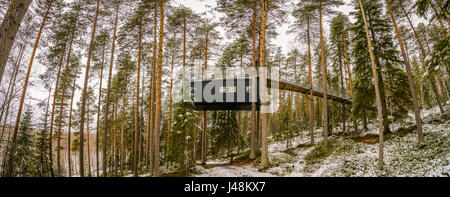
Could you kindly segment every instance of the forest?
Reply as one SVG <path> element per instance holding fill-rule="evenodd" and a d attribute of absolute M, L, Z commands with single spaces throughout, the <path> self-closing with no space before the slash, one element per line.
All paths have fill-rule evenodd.
<path fill-rule="evenodd" d="M 0 0 L 0 177 L 92 177 L 279 176 L 450 176 L 450 77 L 449 0 Z M 180 99 L 184 70 L 199 66 L 202 70 L 242 68 L 277 68 L 280 84 L 275 111 L 263 114 L 252 101 L 248 110 L 198 110 L 195 103 Z"/>

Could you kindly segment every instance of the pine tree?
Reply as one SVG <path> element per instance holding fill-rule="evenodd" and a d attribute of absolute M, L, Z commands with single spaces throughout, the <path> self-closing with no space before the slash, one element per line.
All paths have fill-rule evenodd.
<path fill-rule="evenodd" d="M 90 45 L 88 51 L 87 63 L 86 65 L 84 83 L 82 90 L 81 106 L 81 110 L 80 115 L 81 115 L 80 124 L 80 157 L 79 161 L 80 175 L 82 177 L 84 177 L 84 160 L 83 153 L 84 147 L 83 149 L 84 142 L 83 135 L 84 137 L 85 115 L 85 111 L 87 95 L 87 91 L 89 79 L 89 74 L 92 55 L 93 47 L 95 36 L 100 8 L 100 0 L 97 0 L 97 2 L 94 20 L 90 42 Z"/>
<path fill-rule="evenodd" d="M 327 146 L 328 118 L 328 113 L 327 108 L 328 104 L 327 83 L 327 67 L 325 57 L 325 51 L 323 31 L 323 19 L 322 21 L 323 15 L 331 14 L 330 13 L 332 12 L 330 8 L 331 7 L 335 7 L 343 4 L 342 1 L 338 0 L 326 1 L 320 0 L 316 0 L 315 2 L 314 0 L 315 6 L 319 12 L 319 22 L 320 30 L 319 28 L 320 35 L 321 57 L 321 62 L 322 78 L 323 84 L 322 82 L 323 90 L 323 124 L 324 140 L 323 142 L 325 146 Z"/>
<path fill-rule="evenodd" d="M 335 74 L 337 73 L 334 78 L 333 83 L 337 85 L 338 83 L 338 94 L 343 96 L 347 95 L 346 89 L 348 89 L 346 85 L 344 85 L 345 77 L 345 73 L 348 72 L 348 78 L 350 85 L 350 92 L 353 97 L 353 90 L 351 78 L 351 74 L 350 61 L 348 58 L 347 46 L 349 45 L 347 40 L 348 40 L 347 30 L 349 29 L 350 23 L 348 17 L 340 12 L 332 21 L 331 24 L 331 44 L 333 56 L 333 70 Z M 342 131 L 345 132 L 346 128 L 346 111 L 345 104 L 342 104 L 342 119 L 343 126 Z"/>
<path fill-rule="evenodd" d="M 17 138 L 18 145 L 16 151 L 11 153 L 14 155 L 14 159 L 17 167 L 15 170 L 14 174 L 25 177 L 29 176 L 32 169 L 32 159 L 33 154 L 32 143 L 32 131 L 33 129 L 31 124 L 32 120 L 32 114 L 33 114 L 31 106 L 26 106 L 23 119 L 21 121 L 19 128 L 20 133 Z"/>
<path fill-rule="evenodd" d="M 222 111 L 213 114 L 212 119 L 213 119 L 212 126 L 210 133 L 212 142 L 212 148 L 211 146 L 212 151 L 215 155 L 219 155 L 221 153 L 226 153 L 227 157 L 230 157 L 230 163 L 233 164 L 233 155 L 236 150 L 237 146 L 237 140 L 240 136 L 238 134 L 239 130 L 236 117 L 236 111 Z"/>
<path fill-rule="evenodd" d="M 196 129 L 198 125 L 196 124 L 197 120 L 197 112 L 192 111 L 193 103 L 187 102 L 179 102 L 174 104 L 174 109 L 173 133 L 170 137 L 170 143 L 172 148 L 169 149 L 168 158 L 171 161 L 175 161 L 178 163 L 180 172 L 185 173 L 187 169 L 186 168 L 186 158 L 185 153 L 188 149 L 187 145 L 186 140 L 192 138 L 194 129 Z"/>
<path fill-rule="evenodd" d="M 314 7 L 311 1 L 305 1 L 300 2 L 297 6 L 297 10 L 294 11 L 293 14 L 296 19 L 294 28 L 301 27 L 300 29 L 303 30 L 300 37 L 306 37 L 308 48 L 307 55 L 308 53 L 308 74 L 309 88 L 313 90 L 313 78 L 312 63 L 311 40 L 311 30 L 314 30 L 315 21 L 316 17 Z M 309 128 L 311 143 L 313 146 L 314 142 L 314 102 L 313 93 L 311 90 L 309 93 L 309 103 L 308 107 L 309 113 Z M 306 27 L 303 25 L 306 24 Z M 303 35 L 306 34 L 306 36 Z"/>
<path fill-rule="evenodd" d="M 415 88 L 411 70 L 410 61 L 408 57 L 403 44 L 403 40 L 400 34 L 395 17 L 393 13 L 390 5 L 389 0 L 386 0 L 386 4 L 392 20 L 398 40 L 402 54 L 404 63 L 405 65 L 408 76 L 408 81 L 414 109 L 416 122 L 418 131 L 418 140 L 419 144 L 424 142 L 424 138 L 422 128 L 422 120 L 418 106 Z"/>
<path fill-rule="evenodd" d="M 419 16 L 427 18 L 427 14 L 431 9 L 434 14 L 431 18 L 432 19 L 438 19 L 438 21 L 442 30 L 442 32 L 447 40 L 450 41 L 449 38 L 447 29 L 444 24 L 442 20 L 442 16 L 438 11 L 432 0 L 417 0 L 414 5 L 416 7 L 417 13 Z"/>
<path fill-rule="evenodd" d="M 115 10 L 114 30 L 112 42 L 111 54 L 109 68 L 107 86 L 106 99 L 105 97 L 106 103 L 104 109 L 105 112 L 103 125 L 102 150 L 103 159 L 102 166 L 103 176 L 105 177 L 107 176 L 106 169 L 106 165 L 107 159 L 106 161 L 107 143 L 107 139 L 109 119 L 109 109 L 110 103 L 111 85 L 112 75 L 113 69 L 114 57 L 116 42 L 117 31 L 120 3 L 122 1 L 114 1 L 116 7 Z"/>
<path fill-rule="evenodd" d="M 379 2 L 374 1 L 364 2 L 364 9 L 366 13 L 368 26 L 371 40 L 373 48 L 375 64 L 380 87 L 381 104 L 384 122 L 383 120 L 384 135 L 390 131 L 390 122 L 404 119 L 408 108 L 411 97 L 409 97 L 408 82 L 407 76 L 400 67 L 401 62 L 398 56 L 399 52 L 395 49 L 391 32 L 391 27 L 388 20 L 381 12 L 381 6 Z M 363 19 L 360 12 L 353 13 L 358 20 L 352 29 L 355 36 L 353 39 L 354 47 L 352 55 L 355 60 L 355 67 L 354 71 L 356 76 L 354 89 L 355 93 L 354 101 L 354 117 L 367 117 L 367 113 L 362 113 L 365 109 L 369 109 L 373 107 L 372 102 L 366 102 L 375 100 L 374 88 L 373 84 L 366 82 L 373 80 L 370 68 L 370 62 L 367 58 L 367 42 L 366 33 L 363 31 L 364 27 Z M 392 114 L 392 121 L 388 116 Z M 360 10 L 356 4 L 358 10 Z"/>
<path fill-rule="evenodd" d="M 379 161 L 378 165 L 381 170 L 383 166 L 383 142 L 384 138 L 383 133 L 384 133 L 383 128 L 383 119 L 381 102 L 381 96 L 380 92 L 382 91 L 379 86 L 380 82 L 379 81 L 377 69 L 375 63 L 375 59 L 372 47 L 372 42 L 369 31 L 369 28 L 363 3 L 362 4 L 362 0 L 359 0 L 358 2 L 361 13 L 361 16 L 363 20 L 364 26 L 367 42 L 371 63 L 372 72 L 375 83 L 374 85 L 375 87 L 375 92 L 377 108 L 379 133 Z"/>

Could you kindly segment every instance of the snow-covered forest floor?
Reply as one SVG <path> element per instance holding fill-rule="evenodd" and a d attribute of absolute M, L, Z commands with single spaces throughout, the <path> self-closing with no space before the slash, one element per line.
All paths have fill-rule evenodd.
<path fill-rule="evenodd" d="M 423 127 L 425 138 L 425 144 L 418 144 L 415 122 L 413 114 L 402 124 L 391 124 L 392 133 L 385 136 L 384 145 L 384 167 L 382 171 L 378 167 L 378 160 L 379 148 L 376 124 L 369 124 L 367 131 L 360 127 L 358 133 L 354 133 L 350 124 L 344 137 L 340 132 L 341 128 L 334 128 L 335 135 L 329 137 L 330 148 L 324 148 L 320 145 L 323 138 L 321 129 L 315 130 L 315 146 L 310 146 L 310 138 L 306 131 L 293 139 L 291 149 L 287 149 L 286 142 L 276 142 L 270 141 L 269 148 L 269 154 L 270 168 L 263 170 L 258 169 L 258 160 L 240 165 L 220 165 L 210 168 L 198 165 L 193 168 L 194 176 L 205 177 L 263 177 L 270 176 L 315 177 L 335 176 L 340 177 L 375 177 L 379 176 L 398 177 L 422 176 L 431 177 L 440 176 L 448 177 L 450 172 L 450 145 L 449 141 L 450 127 L 450 119 L 441 117 L 438 107 L 422 111 Z M 209 166 L 230 162 L 224 158 L 223 160 L 208 161 Z M 447 113 L 450 108 L 449 102 L 446 107 Z"/>

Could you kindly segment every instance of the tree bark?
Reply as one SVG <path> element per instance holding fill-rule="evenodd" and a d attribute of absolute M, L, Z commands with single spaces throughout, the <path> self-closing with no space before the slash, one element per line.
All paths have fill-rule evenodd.
<path fill-rule="evenodd" d="M 417 42 L 422 53 L 422 55 L 425 59 L 426 55 L 426 53 L 422 43 L 414 26 L 412 23 L 410 18 L 403 5 L 400 5 L 401 9 L 402 9 L 403 13 L 406 17 L 411 28 L 412 29 Z"/>
<path fill-rule="evenodd" d="M 314 145 L 314 109 L 313 90 L 312 70 L 312 60 L 311 47 L 310 28 L 310 19 L 308 16 L 307 23 L 307 32 L 308 52 L 308 69 L 309 69 L 308 73 L 309 87 L 310 87 L 309 94 L 309 128 L 311 141 L 311 145 Z"/>
<path fill-rule="evenodd" d="M 120 176 L 123 177 L 124 175 L 124 168 L 126 156 L 125 153 L 125 145 L 124 126 L 124 121 L 126 117 L 125 113 L 127 104 L 126 98 L 127 92 L 127 84 L 128 79 L 125 79 L 125 91 L 123 95 L 122 114 L 121 126 L 120 141 Z"/>
<path fill-rule="evenodd" d="M 53 98 L 52 108 L 51 115 L 50 125 L 49 140 L 49 156 L 51 172 L 52 176 L 54 176 L 53 173 L 53 144 L 52 146 L 53 139 L 54 119 L 56 104 L 56 102 L 57 92 L 60 87 L 59 86 L 60 78 L 62 77 L 60 76 L 63 60 L 65 55 L 65 51 L 66 49 L 64 45 L 64 49 L 58 64 L 58 69 L 57 76 L 54 93 Z"/>
<path fill-rule="evenodd" d="M 154 161 L 153 163 L 154 157 L 153 159 L 154 153 L 153 149 L 154 137 L 154 118 L 155 120 L 154 113 L 154 108 L 156 89 L 156 80 L 157 48 L 157 32 L 158 6 L 155 5 L 154 12 L 154 33 L 153 48 L 152 65 L 151 88 L 151 94 L 149 98 L 148 104 L 149 112 L 148 110 L 147 128 L 148 132 L 146 144 L 146 158 L 147 168 L 149 168 L 151 176 L 152 174 L 153 176 L 153 167 Z M 155 0 L 155 4 L 157 3 Z"/>
<path fill-rule="evenodd" d="M 27 72 L 24 85 L 23 87 L 22 94 L 18 110 L 14 128 L 13 133 L 11 146 L 9 150 L 10 153 L 14 153 L 16 148 L 18 128 L 20 123 L 21 115 L 24 101 L 31 72 L 32 66 L 36 52 L 44 26 L 51 8 L 52 2 L 54 1 L 51 1 L 43 18 L 38 35 L 35 42 L 32 54 L 30 58 L 30 62 L 28 66 Z M 6 170 L 6 176 L 12 176 L 14 172 L 14 168 L 13 164 L 14 160 L 14 154 L 9 154 L 8 156 Z"/>
<path fill-rule="evenodd" d="M 442 116 L 444 113 L 444 111 L 443 106 L 441 102 L 440 96 L 439 95 L 436 84 L 436 80 L 435 80 L 434 76 L 430 75 L 429 77 L 431 82 L 432 89 L 434 93 L 440 110 Z"/>
<path fill-rule="evenodd" d="M 4 146 L 3 145 L 3 139 L 6 125 L 9 113 L 11 101 L 13 100 L 14 96 L 14 91 L 16 83 L 17 76 L 19 71 L 19 69 L 21 62 L 25 49 L 25 45 L 22 45 L 19 54 L 18 59 L 16 63 L 12 74 L 12 79 L 10 82 L 6 96 L 3 108 L 6 108 L 2 110 L 2 113 L 0 117 L 0 121 L 3 120 L 3 115 L 5 115 L 5 118 L 3 123 L 2 130 L 0 138 L 0 147 Z M 6 111 L 5 114 L 3 110 L 7 110 Z"/>
<path fill-rule="evenodd" d="M 97 177 L 100 177 L 99 168 L 99 146 L 100 130 L 100 126 L 99 128 L 100 123 L 101 105 L 102 86 L 103 78 L 104 61 L 106 42 L 103 46 L 102 53 L 101 67 L 100 74 L 100 81 L 98 93 L 98 99 L 97 114 L 97 118 L 96 145 L 96 167 Z"/>
<path fill-rule="evenodd" d="M 95 15 L 93 27 L 90 42 L 88 53 L 86 68 L 85 75 L 84 84 L 82 92 L 81 103 L 81 110 L 80 115 L 81 113 L 80 124 L 80 155 L 79 164 L 80 172 L 79 172 L 81 177 L 84 177 L 84 160 L 82 152 L 83 154 L 84 138 L 83 140 L 84 132 L 85 110 L 86 104 L 87 90 L 89 78 L 90 65 L 91 61 L 94 42 L 99 12 L 100 6 L 100 0 L 97 0 L 96 12 Z M 106 171 L 102 172 L 106 174 Z"/>
<path fill-rule="evenodd" d="M 114 60 L 115 46 L 115 45 L 117 30 L 119 12 L 119 8 L 120 4 L 118 2 L 116 5 L 116 11 L 113 37 L 112 44 L 111 55 L 109 69 L 107 87 L 107 92 L 105 100 L 106 100 L 105 108 L 105 112 L 103 126 L 103 136 L 102 141 L 103 149 L 102 153 L 103 157 L 102 160 L 102 164 L 103 176 L 106 177 L 107 175 L 106 155 L 107 149 L 107 138 L 108 132 L 109 114 L 110 98 L 111 90 L 112 72 Z"/>
<path fill-rule="evenodd" d="M 437 19 L 438 19 L 440 26 L 447 40 L 450 41 L 449 38 L 447 30 L 442 20 L 439 16 L 439 12 L 437 10 L 435 6 L 431 0 L 428 0 L 429 3 L 433 10 L 435 14 Z"/>
<path fill-rule="evenodd" d="M 443 85 L 440 77 L 438 73 L 436 76 L 436 79 L 439 86 L 440 91 L 443 99 L 444 105 L 448 99 L 447 98 L 447 97 L 444 86 Z"/>
<path fill-rule="evenodd" d="M 386 4 L 393 23 L 398 40 L 404 61 L 408 77 L 408 81 L 411 95 L 413 102 L 414 112 L 417 126 L 418 134 L 418 140 L 419 144 L 424 142 L 424 137 L 422 127 L 422 119 L 420 113 L 419 107 L 418 106 L 416 94 L 410 64 L 410 62 L 407 56 L 400 33 L 398 29 L 396 20 L 391 8 L 389 1 L 390 0 L 386 0 Z"/>
<path fill-rule="evenodd" d="M 327 108 L 328 104 L 327 83 L 327 71 L 325 63 L 325 57 L 324 40 L 323 35 L 322 14 L 322 2 L 320 2 L 319 14 L 320 20 L 320 34 L 321 54 L 321 67 L 322 71 L 323 91 L 323 132 L 324 140 L 323 142 L 324 146 L 328 146 L 328 133 L 327 135 L 328 129 L 328 110 Z"/>
<path fill-rule="evenodd" d="M 5 15 L 2 23 L 0 27 L 0 44 L 0 60 L 0 82 L 1 82 L 9 55 L 15 40 L 16 35 L 18 31 L 22 21 L 32 1 L 33 0 L 22 0 L 18 1 L 12 1 Z"/>
<path fill-rule="evenodd" d="M 160 125 L 161 100 L 161 86 L 162 64 L 163 47 L 164 35 L 164 8 L 165 0 L 159 0 L 160 12 L 160 31 L 159 38 L 158 61 L 157 75 L 156 88 L 156 105 L 155 120 L 154 139 L 155 143 L 154 144 L 154 158 L 153 175 L 155 176 L 159 176 L 159 149 Z"/>
<path fill-rule="evenodd" d="M 87 102 L 87 111 L 86 124 L 86 128 L 87 144 L 87 150 L 88 166 L 88 174 L 87 172 L 88 177 L 91 177 L 91 165 L 90 148 L 90 136 L 89 125 L 90 117 L 89 119 L 90 114 L 89 99 Z"/>
<path fill-rule="evenodd" d="M 266 169 L 269 165 L 268 156 L 268 138 L 267 140 L 268 135 L 267 124 L 268 115 L 269 114 L 265 113 L 261 115 L 262 117 L 261 124 L 261 147 L 262 151 L 261 160 L 261 167 Z M 264 67 L 265 63 L 265 46 L 266 28 L 267 12 L 268 0 L 262 0 L 261 5 L 261 12 L 262 10 L 261 18 L 260 47 L 260 52 L 259 50 L 260 58 L 260 67 Z M 266 86 L 265 87 L 266 81 L 261 79 L 265 79 L 265 73 L 263 68 L 261 71 L 260 69 L 260 80 L 261 78 L 260 84 L 265 86 L 259 87 L 264 89 L 268 86 Z M 262 92 L 261 99 L 262 102 L 267 102 L 265 98 L 265 94 L 267 93 L 260 91 Z M 263 107 L 263 104 L 261 104 L 261 107 Z"/>
<path fill-rule="evenodd" d="M 375 64 L 377 69 L 377 74 L 379 78 L 379 84 L 380 92 L 381 104 L 383 116 L 383 120 L 384 134 L 390 133 L 391 131 L 389 125 L 390 121 L 389 123 L 388 115 L 389 117 L 387 106 L 386 98 L 385 93 L 386 95 L 382 70 L 382 65 L 380 62 L 379 58 L 378 56 L 375 60 Z M 375 33 L 373 28 L 370 29 L 369 31 L 371 32 L 372 40 L 376 41 Z M 368 16 L 369 20 L 370 20 L 368 24 L 371 28 L 372 26 L 371 23 L 371 18 L 370 11 Z"/>
<path fill-rule="evenodd" d="M 74 97 L 76 88 L 76 83 L 78 72 L 78 68 L 77 66 L 75 73 L 75 74 L 72 85 L 72 91 L 70 109 L 69 115 L 68 132 L 68 154 L 69 160 L 68 164 L 69 172 L 69 177 L 73 176 L 72 175 L 71 157 L 71 131 L 73 106 Z"/>
<path fill-rule="evenodd" d="M 256 144 L 257 121 L 256 118 L 256 96 L 253 92 L 256 92 L 256 80 L 257 82 L 256 73 L 256 31 L 257 9 L 257 5 L 256 2 L 253 8 L 252 23 L 252 67 L 254 70 L 252 71 L 252 94 L 251 125 L 251 136 L 250 155 L 250 159 L 252 160 L 256 158 L 256 149 L 257 151 Z"/>
<path fill-rule="evenodd" d="M 61 165 L 60 144 L 62 121 L 64 102 L 67 79 L 69 71 L 70 61 L 72 49 L 73 40 L 75 35 L 75 31 L 76 25 L 75 25 L 74 29 L 73 29 L 69 45 L 69 50 L 68 52 L 64 75 L 62 87 L 62 91 L 60 99 L 60 107 L 58 124 L 57 139 L 57 164 L 58 176 L 61 176 Z"/>
<path fill-rule="evenodd" d="M 204 111 L 203 112 L 203 122 L 202 141 L 202 163 L 205 164 L 207 159 L 207 150 L 208 142 L 207 123 L 207 114 L 206 110 Z M 204 78 L 207 74 L 208 62 L 208 50 L 209 28 L 206 33 L 206 35 L 205 42 L 206 40 L 205 47 L 205 62 L 203 72 L 203 74 Z"/>
<path fill-rule="evenodd" d="M 139 128 L 139 102 L 140 80 L 141 60 L 141 56 L 142 36 L 142 24 L 139 24 L 139 28 L 138 49 L 138 59 L 137 70 L 136 95 L 136 99 L 135 106 L 136 104 L 135 117 L 135 136 L 133 163 L 134 167 L 133 168 L 133 174 L 136 178 L 138 175 L 138 166 L 139 156 L 138 152 L 139 136 L 140 135 Z"/>
<path fill-rule="evenodd" d="M 171 69 L 170 76 L 170 80 L 169 99 L 169 112 L 168 123 L 168 127 L 166 139 L 167 146 L 166 149 L 167 154 L 166 155 L 166 162 L 170 162 L 167 159 L 168 154 L 169 150 L 169 142 L 172 126 L 172 118 L 173 98 L 172 94 L 173 86 L 173 76 L 175 53 L 175 49 L 173 49 L 172 54 Z"/>

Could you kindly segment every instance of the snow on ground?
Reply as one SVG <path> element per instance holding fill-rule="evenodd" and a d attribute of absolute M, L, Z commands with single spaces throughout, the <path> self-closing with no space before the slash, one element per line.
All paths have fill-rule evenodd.
<path fill-rule="evenodd" d="M 256 165 L 236 166 L 222 166 L 206 169 L 201 166 L 195 166 L 193 170 L 197 176 L 204 177 L 264 177 L 268 176 L 307 177 L 317 177 L 332 176 L 345 177 L 349 176 L 356 177 L 362 177 L 393 176 L 398 177 L 421 176 L 431 177 L 438 176 L 449 176 L 450 170 L 450 120 L 442 120 L 439 109 L 440 108 L 436 107 L 422 112 L 423 126 L 426 144 L 419 145 L 417 142 L 417 130 L 402 135 L 395 132 L 384 143 L 384 167 L 381 171 L 378 166 L 379 143 L 372 144 L 357 142 L 347 137 L 330 136 L 329 138 L 334 141 L 334 152 L 324 159 L 317 163 L 307 164 L 305 157 L 316 148 L 308 146 L 310 139 L 309 135 L 306 131 L 301 135 L 296 137 L 292 142 L 293 149 L 286 151 L 286 142 L 273 142 L 269 144 L 269 161 L 271 165 L 267 170 L 260 171 Z M 415 124 L 414 116 L 411 113 L 405 123 L 391 125 L 391 130 L 396 131 L 400 128 L 407 128 Z M 378 129 L 376 125 L 368 124 L 368 131 L 362 132 L 357 135 L 361 137 L 370 134 L 378 134 Z M 314 132 L 314 136 L 315 143 L 321 142 L 323 138 L 321 128 Z M 218 160 L 214 161 L 208 161 L 208 164 L 217 164 L 226 163 L 226 160 Z M 446 105 L 446 111 L 450 110 L 450 105 Z"/>
<path fill-rule="evenodd" d="M 202 177 L 271 177 L 276 176 L 270 173 L 264 172 L 259 172 L 258 169 L 251 166 L 240 166 L 242 167 L 230 166 L 217 167 L 210 169 L 205 169 L 199 166 L 195 166 L 197 171 L 203 173 L 197 176 Z"/>

